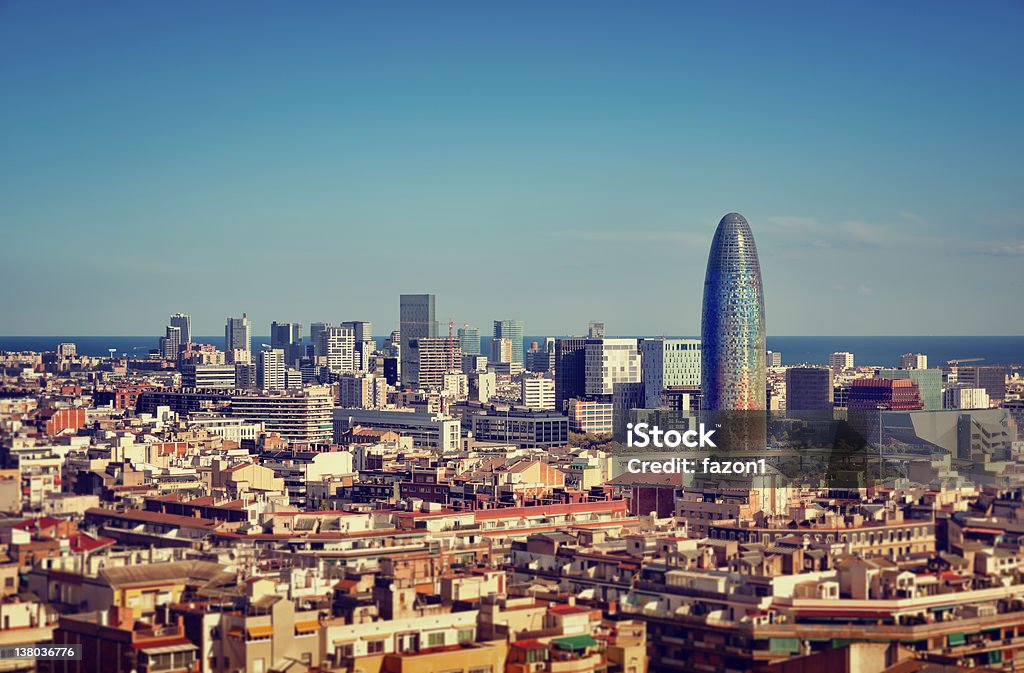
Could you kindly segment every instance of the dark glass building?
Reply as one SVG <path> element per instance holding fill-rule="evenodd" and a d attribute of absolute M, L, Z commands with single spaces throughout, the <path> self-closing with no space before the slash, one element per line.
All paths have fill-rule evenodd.
<path fill-rule="evenodd" d="M 833 416 L 833 383 L 831 370 L 823 367 L 792 367 L 786 370 L 786 394 L 787 416 L 793 418 L 830 420 Z"/>
<path fill-rule="evenodd" d="M 564 412 L 566 402 L 573 398 L 582 398 L 585 394 L 585 351 L 587 338 L 569 338 L 556 339 L 554 357 L 556 410 Z"/>
<path fill-rule="evenodd" d="M 706 411 L 752 411 L 766 409 L 766 344 L 763 288 L 757 252 L 750 226 L 742 216 L 736 213 L 729 213 L 722 218 L 715 233 L 708 260 L 704 287 L 702 321 L 702 405 Z"/>

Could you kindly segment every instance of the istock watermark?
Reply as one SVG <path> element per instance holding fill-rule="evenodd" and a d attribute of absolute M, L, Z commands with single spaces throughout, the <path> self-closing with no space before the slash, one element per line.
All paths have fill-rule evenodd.
<path fill-rule="evenodd" d="M 718 448 L 712 436 L 716 429 L 707 429 L 704 423 L 700 423 L 698 428 L 684 431 L 680 431 L 672 429 L 665 431 L 656 426 L 641 422 L 641 423 L 627 423 L 627 446 L 631 448 Z"/>

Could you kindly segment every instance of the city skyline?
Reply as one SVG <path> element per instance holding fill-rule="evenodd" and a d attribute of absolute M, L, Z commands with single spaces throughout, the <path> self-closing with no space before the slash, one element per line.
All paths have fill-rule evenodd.
<path fill-rule="evenodd" d="M 1024 334 L 1024 317 L 1012 309 L 1015 270 L 1024 252 L 1018 120 L 1024 116 L 1024 84 L 1014 49 L 1023 18 L 1019 3 L 975 7 L 913 2 L 888 10 L 885 22 L 849 6 L 823 14 L 811 5 L 743 6 L 748 20 L 737 26 L 731 9 L 654 3 L 642 11 L 600 2 L 586 12 L 528 2 L 505 10 L 458 4 L 443 8 L 310 5 L 302 11 L 273 5 L 142 7 L 5 4 L 0 23 L 0 82 L 11 101 L 0 112 L 4 133 L 0 222 L 20 243 L 0 250 L 0 283 L 18 289 L 0 300 L 4 335 L 160 333 L 174 309 L 195 315 L 194 334 L 217 334 L 223 318 L 247 310 L 256 325 L 360 316 L 383 327 L 395 325 L 394 295 L 427 291 L 438 296 L 438 319 L 480 326 L 514 315 L 533 333 L 570 334 L 595 317 L 640 333 L 698 334 L 703 259 L 719 214 L 735 209 L 757 223 L 765 283 L 774 290 L 770 333 L 793 335 Z M 488 281 L 496 268 L 515 276 L 515 293 Z"/>

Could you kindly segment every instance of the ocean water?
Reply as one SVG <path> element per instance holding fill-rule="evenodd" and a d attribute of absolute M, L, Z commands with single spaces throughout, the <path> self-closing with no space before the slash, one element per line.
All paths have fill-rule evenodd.
<path fill-rule="evenodd" d="M 833 351 L 848 351 L 854 353 L 856 365 L 897 366 L 900 354 L 910 352 L 926 353 L 931 367 L 941 366 L 951 359 L 982 358 L 977 364 L 1001 364 L 1024 370 L 1024 336 L 768 336 L 767 349 L 781 353 L 783 364 L 825 364 Z M 113 347 L 115 354 L 142 357 L 157 346 L 158 336 L 0 336 L 0 351 L 52 351 L 59 342 L 74 342 L 81 354 L 105 357 Z M 223 336 L 195 336 L 196 341 L 223 346 Z M 525 336 L 523 349 L 528 351 L 531 341 L 544 342 L 543 336 Z M 271 340 L 265 336 L 254 336 L 252 342 L 254 349 Z M 482 338 L 482 352 L 486 355 L 489 349 L 489 338 Z M 386 337 L 377 337 L 378 344 Z"/>

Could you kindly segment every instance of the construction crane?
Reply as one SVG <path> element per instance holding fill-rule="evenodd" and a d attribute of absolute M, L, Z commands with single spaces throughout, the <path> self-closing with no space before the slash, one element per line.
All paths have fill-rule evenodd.
<path fill-rule="evenodd" d="M 986 358 L 966 358 L 962 359 L 953 359 L 947 360 L 947 364 L 953 366 L 957 366 L 963 363 L 977 362 L 984 361 Z"/>

